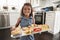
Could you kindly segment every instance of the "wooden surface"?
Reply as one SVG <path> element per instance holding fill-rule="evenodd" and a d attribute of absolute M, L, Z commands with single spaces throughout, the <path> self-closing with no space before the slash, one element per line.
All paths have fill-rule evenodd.
<path fill-rule="evenodd" d="M 40 34 L 39 33 L 34 35 L 35 36 L 35 40 L 53 40 L 53 34 L 51 34 L 47 32 L 44 32 Z"/>

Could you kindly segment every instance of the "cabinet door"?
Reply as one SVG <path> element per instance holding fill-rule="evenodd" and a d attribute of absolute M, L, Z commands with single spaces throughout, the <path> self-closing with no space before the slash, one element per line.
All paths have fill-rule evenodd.
<path fill-rule="evenodd" d="M 54 3 L 55 2 L 60 1 L 60 0 L 53 0 Z M 52 1 L 52 0 L 51 0 L 51 1 Z"/>
<path fill-rule="evenodd" d="M 54 34 L 58 33 L 60 29 L 60 11 L 55 11 L 56 14 L 55 19 L 54 31 Z"/>
<path fill-rule="evenodd" d="M 17 20 L 20 16 L 20 14 L 18 13 L 10 13 L 9 17 L 10 15 L 10 25 L 15 25 L 17 21 Z"/>
<path fill-rule="evenodd" d="M 49 32 L 53 33 L 54 31 L 54 25 L 55 19 L 54 21 L 55 17 L 55 12 L 51 11 L 49 12 L 47 12 L 46 15 L 46 20 L 45 24 L 49 25 L 49 26 L 51 30 Z"/>
<path fill-rule="evenodd" d="M 33 7 L 34 7 L 40 6 L 40 0 L 27 0 L 25 1 L 31 3 Z"/>

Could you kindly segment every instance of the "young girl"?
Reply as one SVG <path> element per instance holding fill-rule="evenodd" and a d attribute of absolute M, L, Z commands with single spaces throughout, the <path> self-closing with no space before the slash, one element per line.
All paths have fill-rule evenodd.
<path fill-rule="evenodd" d="M 25 3 L 22 8 L 21 15 L 21 17 L 19 17 L 15 26 L 16 27 L 18 27 L 19 23 L 22 29 L 22 27 L 27 27 L 35 22 L 34 21 L 34 20 L 32 12 L 33 13 L 32 7 L 30 3 Z M 32 35 L 26 35 L 28 36 L 24 36 L 19 39 L 21 40 L 34 40 L 34 36 Z"/>

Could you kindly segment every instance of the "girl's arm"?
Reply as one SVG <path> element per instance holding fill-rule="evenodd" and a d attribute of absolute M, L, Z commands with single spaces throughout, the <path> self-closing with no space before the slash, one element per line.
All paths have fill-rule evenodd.
<path fill-rule="evenodd" d="M 35 24 L 35 18 L 33 16 L 33 24 Z"/>
<path fill-rule="evenodd" d="M 21 20 L 19 17 L 15 26 L 15 27 L 19 27 L 18 26 Z"/>
<path fill-rule="evenodd" d="M 11 28 L 11 30 L 15 30 L 16 28 L 16 26 L 17 28 L 21 20 L 19 17 L 15 26 Z"/>

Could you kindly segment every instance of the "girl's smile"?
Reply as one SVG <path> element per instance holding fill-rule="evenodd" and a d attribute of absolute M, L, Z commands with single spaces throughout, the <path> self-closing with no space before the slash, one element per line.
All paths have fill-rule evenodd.
<path fill-rule="evenodd" d="M 25 16 L 29 16 L 31 13 L 31 7 L 26 5 L 25 7 L 24 5 L 23 12 Z"/>

